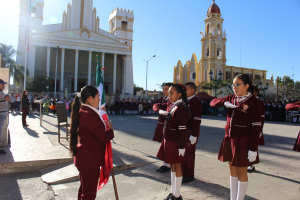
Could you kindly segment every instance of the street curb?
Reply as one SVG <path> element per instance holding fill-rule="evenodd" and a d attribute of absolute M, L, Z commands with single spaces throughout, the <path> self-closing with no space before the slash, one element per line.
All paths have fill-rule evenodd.
<path fill-rule="evenodd" d="M 115 166 L 113 168 L 114 172 L 116 172 L 124 170 L 138 167 L 149 164 L 153 163 L 155 162 L 148 162 L 150 163 L 134 164 L 125 165 Z M 43 180 L 43 182 L 44 182 L 50 185 L 54 185 L 70 182 L 74 181 L 78 181 L 79 179 L 79 175 L 77 175 L 75 176 L 69 177 L 58 181 L 52 182 L 47 182 Z"/>
<path fill-rule="evenodd" d="M 62 159 L 58 159 L 44 160 L 28 161 L 20 162 L 0 163 L 0 175 L 6 174 L 19 173 L 26 172 L 37 171 L 44 168 L 48 167 L 52 165 L 57 165 L 66 163 L 71 162 L 73 162 L 73 158 L 64 158 Z"/>

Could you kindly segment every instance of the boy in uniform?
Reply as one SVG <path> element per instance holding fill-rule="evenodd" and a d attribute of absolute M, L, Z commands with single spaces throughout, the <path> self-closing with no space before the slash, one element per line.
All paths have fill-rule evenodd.
<path fill-rule="evenodd" d="M 189 82 L 185 84 L 188 101 L 190 113 L 190 117 L 188 118 L 187 125 L 187 133 L 186 138 L 185 153 L 186 161 L 181 163 L 182 169 L 183 178 L 182 183 L 187 183 L 194 180 L 195 157 L 195 155 L 196 147 L 200 133 L 201 116 L 202 112 L 202 105 L 200 100 L 195 96 L 196 86 L 193 82 Z"/>

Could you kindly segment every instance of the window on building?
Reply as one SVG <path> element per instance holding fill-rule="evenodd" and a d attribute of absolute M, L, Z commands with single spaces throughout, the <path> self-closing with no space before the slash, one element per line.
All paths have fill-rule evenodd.
<path fill-rule="evenodd" d="M 234 77 L 235 77 L 240 74 L 243 74 L 240 72 L 234 72 Z"/>
<path fill-rule="evenodd" d="M 111 33 L 114 29 L 114 22 L 112 22 L 111 25 Z"/>
<path fill-rule="evenodd" d="M 127 22 L 126 21 L 122 21 L 122 30 L 126 30 L 127 32 Z"/>
<path fill-rule="evenodd" d="M 255 74 L 255 79 L 260 80 L 261 79 L 261 75 L 259 74 Z"/>
<path fill-rule="evenodd" d="M 226 71 L 226 80 L 225 81 L 229 79 L 232 80 L 231 73 L 231 71 Z"/>
<path fill-rule="evenodd" d="M 207 26 L 206 35 L 208 35 L 210 31 L 209 23 Z"/>
<path fill-rule="evenodd" d="M 36 7 L 31 7 L 30 13 L 31 17 L 35 17 L 36 15 Z"/>
<path fill-rule="evenodd" d="M 207 48 L 206 52 L 206 56 L 209 56 L 209 48 Z"/>
<path fill-rule="evenodd" d="M 217 34 L 221 34 L 220 25 L 219 23 L 217 26 Z"/>

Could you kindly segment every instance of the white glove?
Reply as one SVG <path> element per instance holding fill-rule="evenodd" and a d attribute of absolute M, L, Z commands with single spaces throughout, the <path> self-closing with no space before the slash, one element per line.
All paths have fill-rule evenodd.
<path fill-rule="evenodd" d="M 256 159 L 257 155 L 257 151 L 250 151 L 249 149 L 248 154 L 248 158 L 249 162 L 254 162 Z"/>
<path fill-rule="evenodd" d="M 236 108 L 238 106 L 236 106 L 231 103 L 227 101 L 223 104 L 228 108 Z"/>
<path fill-rule="evenodd" d="M 185 152 L 185 149 L 179 149 L 179 156 L 184 156 Z"/>
<path fill-rule="evenodd" d="M 261 138 L 261 137 L 263 133 L 261 131 L 260 134 L 259 138 Z"/>
<path fill-rule="evenodd" d="M 168 115 L 170 113 L 168 112 L 163 110 L 159 110 L 159 114 L 162 115 Z"/>
<path fill-rule="evenodd" d="M 198 138 L 191 135 L 189 138 L 190 141 L 192 145 L 196 143 L 197 139 Z"/>

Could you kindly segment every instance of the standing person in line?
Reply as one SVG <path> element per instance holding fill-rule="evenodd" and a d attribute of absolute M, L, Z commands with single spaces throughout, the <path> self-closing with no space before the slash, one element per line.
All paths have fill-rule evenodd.
<path fill-rule="evenodd" d="M 227 123 L 225 127 L 225 136 L 222 142 L 219 152 L 218 159 L 223 162 L 228 162 L 230 171 L 230 192 L 231 200 L 243 200 L 246 194 L 248 184 L 247 167 L 259 163 L 258 148 L 260 132 L 261 132 L 261 105 L 257 98 L 254 97 L 250 92 L 252 87 L 252 83 L 248 75 L 244 74 L 239 74 L 234 79 L 232 85 L 235 95 L 229 95 L 223 98 L 213 99 L 210 104 L 212 108 L 227 107 Z"/>
<path fill-rule="evenodd" d="M 70 151 L 74 159 L 74 163 L 79 172 L 80 186 L 78 193 L 78 200 L 88 199 L 89 200 L 95 199 L 97 194 L 97 190 L 100 174 L 100 167 L 105 165 L 105 153 L 106 145 L 110 140 L 114 138 L 114 135 L 112 123 L 105 122 L 99 112 L 99 102 L 100 102 L 98 89 L 92 86 L 86 86 L 81 90 L 80 95 L 76 96 L 72 105 L 71 123 L 70 134 L 71 134 L 70 141 Z M 81 104 L 78 96 L 80 96 L 83 103 Z M 109 130 L 105 131 L 108 126 Z"/>
<path fill-rule="evenodd" d="M 153 140 L 154 141 L 156 141 L 160 143 L 163 141 L 163 131 L 166 118 L 168 113 L 166 112 L 167 108 L 167 106 L 171 104 L 168 95 L 169 88 L 174 84 L 172 83 L 166 83 L 163 87 L 163 95 L 165 95 L 156 101 L 153 101 L 151 107 L 153 107 L 154 110 L 159 113 L 158 120 L 154 135 Z M 170 164 L 163 162 L 163 165 L 158 169 L 155 171 L 163 173 L 171 170 L 170 165 Z M 164 109 L 162 107 L 163 104 L 167 104 Z"/>
<path fill-rule="evenodd" d="M 15 104 L 16 100 L 14 95 L 13 94 L 12 92 L 10 96 L 9 95 L 10 99 L 10 102 L 11 112 L 13 115 L 13 111 L 16 112 L 16 108 Z"/>
<path fill-rule="evenodd" d="M 21 95 L 19 91 L 16 96 L 16 105 L 17 113 L 20 113 L 21 97 Z"/>
<path fill-rule="evenodd" d="M 0 80 L 0 142 L 1 140 L 2 132 L 2 128 L 7 116 L 7 102 L 5 101 L 10 101 L 10 99 L 9 95 L 5 94 L 4 94 L 3 90 L 5 89 L 5 84 L 8 84 L 1 79 Z M 5 155 L 6 153 L 6 151 L 0 149 L 0 155 Z"/>
<path fill-rule="evenodd" d="M 27 127 L 28 125 L 26 121 L 26 118 L 28 114 L 30 105 L 28 97 L 28 93 L 27 90 L 24 90 L 22 94 L 22 100 L 21 98 L 22 106 L 22 121 L 23 127 Z"/>
<path fill-rule="evenodd" d="M 195 95 L 196 87 L 195 83 L 191 82 L 189 82 L 185 84 L 187 97 L 188 99 L 190 114 L 189 118 L 187 120 L 187 132 L 185 141 L 186 143 L 185 148 L 185 152 L 186 162 L 181 163 L 182 165 L 183 179 L 182 183 L 187 183 L 194 180 L 195 159 L 195 155 L 196 147 L 200 133 L 200 129 L 202 110 L 202 106 L 201 102 Z"/>
<path fill-rule="evenodd" d="M 50 105 L 50 101 L 48 96 L 46 96 L 46 100 L 44 104 L 43 105 L 45 112 L 46 116 L 47 115 L 50 113 L 48 112 Z"/>
<path fill-rule="evenodd" d="M 261 123 L 262 121 L 260 136 L 259 141 L 259 145 L 265 145 L 264 137 L 263 132 L 263 128 L 265 120 L 265 106 L 263 101 L 258 98 L 259 92 L 259 90 L 257 86 L 253 86 L 252 96 L 253 94 L 259 101 L 261 105 Z M 253 163 L 253 165 L 248 167 L 248 172 L 254 172 L 255 170 L 255 166 Z"/>
<path fill-rule="evenodd" d="M 186 161 L 186 158 L 184 157 L 185 151 L 185 137 L 187 129 L 186 128 L 187 117 L 189 116 L 189 111 L 187 98 L 185 86 L 181 84 L 175 84 L 171 86 L 169 93 L 170 102 L 174 103 L 167 110 L 169 113 L 165 122 L 163 140 L 157 154 L 157 157 L 162 160 L 171 165 L 171 193 L 167 196 L 166 200 L 182 200 L 182 196 L 180 194 L 180 190 L 182 182 L 182 174 L 181 163 Z"/>
<path fill-rule="evenodd" d="M 35 114 L 34 111 L 35 111 L 34 107 L 34 103 L 35 97 L 33 94 L 29 96 L 31 96 L 30 105 L 31 103 L 31 111 L 34 115 Z"/>
<path fill-rule="evenodd" d="M 300 110 L 300 101 L 292 103 L 290 103 L 286 104 L 285 110 L 286 109 L 288 111 L 296 111 Z M 293 149 L 295 151 L 300 152 L 300 131 L 298 135 L 298 136 L 295 142 Z"/>

